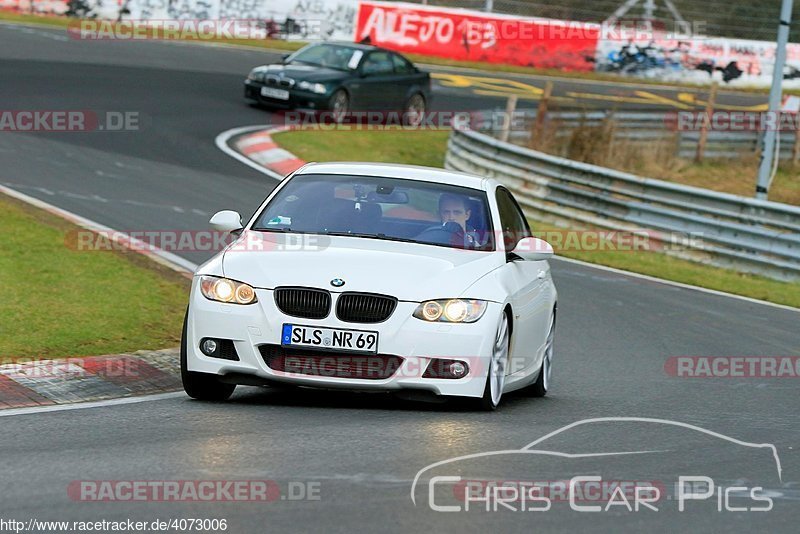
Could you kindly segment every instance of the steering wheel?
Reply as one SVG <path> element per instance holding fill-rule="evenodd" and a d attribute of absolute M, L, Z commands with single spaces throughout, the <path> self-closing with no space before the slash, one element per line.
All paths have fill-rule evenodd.
<path fill-rule="evenodd" d="M 447 222 L 447 223 L 430 227 L 426 229 L 416 237 L 416 240 L 423 242 L 448 245 L 462 243 L 464 242 L 464 232 L 461 226 L 455 222 Z"/>

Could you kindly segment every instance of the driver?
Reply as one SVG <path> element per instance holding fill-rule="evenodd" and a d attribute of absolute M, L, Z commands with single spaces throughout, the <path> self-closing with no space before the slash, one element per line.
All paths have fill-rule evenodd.
<path fill-rule="evenodd" d="M 443 193 L 439 199 L 439 215 L 443 225 L 449 222 L 454 222 L 459 224 L 463 232 L 467 233 L 467 221 L 471 215 L 471 211 L 468 205 L 467 199 L 462 196 L 450 193 Z"/>
<path fill-rule="evenodd" d="M 476 229 L 468 225 L 468 221 L 471 216 L 471 211 L 468 200 L 465 196 L 449 193 L 443 193 L 439 199 L 439 215 L 443 226 L 448 226 L 448 223 L 456 223 L 460 228 L 460 232 L 464 237 L 464 245 L 472 247 L 476 244 Z"/>

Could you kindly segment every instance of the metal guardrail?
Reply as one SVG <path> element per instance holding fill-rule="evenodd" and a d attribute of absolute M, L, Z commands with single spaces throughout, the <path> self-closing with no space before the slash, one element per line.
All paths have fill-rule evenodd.
<path fill-rule="evenodd" d="M 647 178 L 546 154 L 498 140 L 486 134 L 470 130 L 452 130 L 444 167 L 497 179 L 511 189 L 529 216 L 545 222 L 580 224 L 620 231 L 647 232 L 649 239 L 663 240 L 664 251 L 693 260 L 785 280 L 800 280 L 800 207 L 723 193 Z"/>
<path fill-rule="evenodd" d="M 656 141 L 663 141 L 675 145 L 675 155 L 681 158 L 692 159 L 695 155 L 700 135 L 699 131 L 678 131 L 673 123 L 677 120 L 668 113 L 648 112 L 615 112 L 593 111 L 591 112 L 548 112 L 545 121 L 545 128 L 551 130 L 556 138 L 568 138 L 577 127 L 600 127 L 608 118 L 614 122 L 613 134 L 615 141 L 622 141 L 630 143 L 646 143 Z M 739 157 L 746 153 L 755 154 L 760 148 L 760 132 L 754 130 L 744 131 L 717 131 L 712 129 L 708 131 L 704 156 L 711 159 Z M 535 120 L 537 114 L 535 110 L 518 111 L 521 115 L 517 128 L 509 133 L 509 142 L 525 146 L 529 143 L 531 126 Z M 780 133 L 780 159 L 790 159 L 794 156 L 795 131 L 785 131 Z"/>

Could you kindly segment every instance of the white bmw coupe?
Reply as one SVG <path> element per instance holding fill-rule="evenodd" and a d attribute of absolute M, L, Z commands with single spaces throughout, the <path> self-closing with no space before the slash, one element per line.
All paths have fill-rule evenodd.
<path fill-rule="evenodd" d="M 181 367 L 184 390 L 194 399 L 226 400 L 238 385 L 290 384 L 303 387 L 393 391 L 411 397 L 468 397 L 480 408 L 494 410 L 505 393 L 523 388 L 533 396 L 544 396 L 550 387 L 557 297 L 547 260 L 554 254 L 549 244 L 532 236 L 526 219 L 510 191 L 494 180 L 435 168 L 367 163 L 308 164 L 280 182 L 245 225 L 235 211 L 220 211 L 209 221 L 215 230 L 233 233 L 234 241 L 195 272 L 182 338 Z"/>

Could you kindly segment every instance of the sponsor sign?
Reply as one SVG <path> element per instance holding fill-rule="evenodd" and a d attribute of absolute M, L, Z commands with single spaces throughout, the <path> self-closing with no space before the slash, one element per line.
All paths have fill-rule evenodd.
<path fill-rule="evenodd" d="M 355 41 L 366 42 L 399 51 L 461 60 L 511 64 L 579 71 L 591 71 L 600 31 L 598 25 L 559 20 L 523 18 L 461 10 L 429 7 L 414 4 L 361 1 L 357 15 Z"/>

